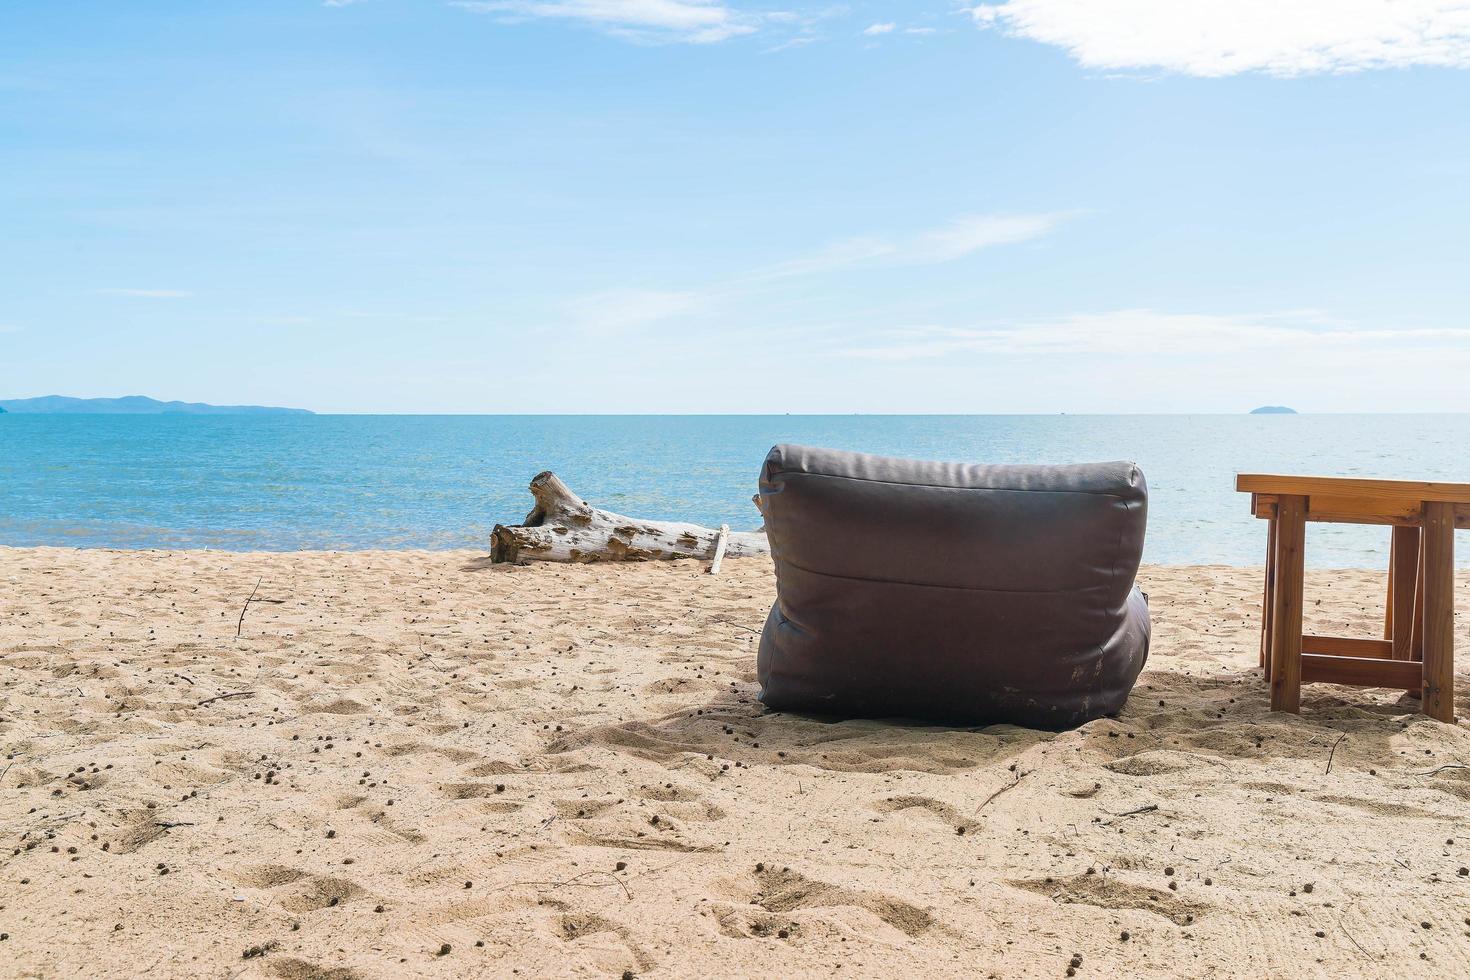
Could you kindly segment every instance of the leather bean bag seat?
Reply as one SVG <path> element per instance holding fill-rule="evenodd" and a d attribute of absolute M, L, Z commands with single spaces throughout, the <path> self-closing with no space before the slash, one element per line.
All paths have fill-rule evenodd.
<path fill-rule="evenodd" d="M 962 725 L 1005 723 L 1048 729 L 1067 728 L 1120 710 L 1146 660 L 1151 630 L 1146 598 L 1134 585 L 1145 536 L 1147 491 L 1142 471 L 1129 461 L 1060 466 L 972 465 L 909 460 L 782 444 L 770 450 L 760 478 L 760 501 L 775 562 L 778 596 L 762 632 L 757 662 L 762 702 L 772 709 L 851 717 L 906 717 Z"/>

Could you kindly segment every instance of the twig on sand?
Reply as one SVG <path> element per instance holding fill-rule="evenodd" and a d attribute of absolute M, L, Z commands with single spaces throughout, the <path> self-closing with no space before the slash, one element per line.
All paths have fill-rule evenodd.
<path fill-rule="evenodd" d="M 243 621 L 248 610 L 249 606 L 254 599 L 263 580 L 263 576 L 261 576 L 250 594 L 245 601 L 239 616 L 237 624 L 237 631 L 236 638 L 240 638 L 243 627 Z"/>
<path fill-rule="evenodd" d="M 726 625 L 758 635 L 761 635 L 761 630 L 756 629 L 737 623 L 728 620 L 716 618 L 712 622 Z"/>
<path fill-rule="evenodd" d="M 160 821 L 154 825 L 160 828 L 166 830 L 177 827 L 188 826 L 194 826 L 194 822 L 186 822 L 180 821 L 176 822 Z"/>
<path fill-rule="evenodd" d="M 251 697 L 255 696 L 257 692 L 250 690 L 245 691 L 233 692 L 219 695 L 205 699 L 199 702 L 195 707 L 201 707 L 215 701 L 238 698 Z"/>
<path fill-rule="evenodd" d="M 1337 740 L 1333 743 L 1328 756 L 1325 770 L 1325 774 L 1330 774 L 1331 769 L 1336 749 L 1347 737 L 1347 733 L 1342 733 Z"/>
<path fill-rule="evenodd" d="M 1349 930 L 1345 927 L 1340 918 L 1336 922 L 1339 928 L 1364 955 L 1372 959 L 1372 956 L 1356 939 Z"/>
<path fill-rule="evenodd" d="M 1158 804 L 1150 804 L 1138 808 L 1120 813 L 1110 814 L 1117 819 L 1121 819 L 1145 813 L 1154 812 L 1159 810 Z M 1108 821 L 1106 825 L 1110 825 L 1117 820 Z"/>
<path fill-rule="evenodd" d="M 424 661 L 426 661 L 439 672 L 444 673 L 448 673 L 448 668 L 440 664 L 427 652 L 423 649 L 423 638 L 420 636 L 418 644 L 419 653 Z M 414 665 L 410 664 L 410 668 Z"/>
<path fill-rule="evenodd" d="M 977 811 L 982 810 L 1002 794 L 1014 788 L 1024 776 L 1029 775 L 1029 772 L 1025 772 L 1017 771 L 1012 782 L 1003 786 L 995 791 L 983 801 Z"/>
<path fill-rule="evenodd" d="M 258 581 L 242 607 L 237 624 L 236 639 L 240 638 L 242 633 L 244 619 L 252 602 L 258 603 L 283 604 L 285 599 L 257 599 L 256 596 L 259 588 L 263 581 L 263 575 Z"/>
<path fill-rule="evenodd" d="M 627 900 L 632 900 L 631 892 L 626 883 L 611 872 L 603 871 L 587 871 L 568 879 L 559 881 L 527 881 L 513 882 L 497 890 L 502 891 L 517 887 L 527 886 L 545 889 L 570 886 L 585 887 L 607 887 L 607 881 L 597 883 L 587 882 L 579 880 L 590 876 L 603 876 L 610 879 L 612 883 L 616 883 L 623 891 Z"/>

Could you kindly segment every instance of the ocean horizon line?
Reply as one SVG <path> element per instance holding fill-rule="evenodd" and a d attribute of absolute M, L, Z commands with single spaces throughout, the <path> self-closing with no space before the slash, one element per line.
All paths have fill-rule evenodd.
<path fill-rule="evenodd" d="M 1411 417 L 1468 417 L 1470 412 L 1419 411 L 1340 412 L 1299 410 L 1287 413 L 1259 413 L 1248 411 L 1151 412 L 1147 411 L 1094 412 L 1090 411 L 1020 412 L 785 412 L 768 413 L 724 412 L 423 412 L 333 411 L 306 409 L 305 414 L 271 413 L 131 413 L 74 411 L 62 413 L 28 412 L 5 413 L 6 419 L 101 417 L 130 418 L 210 419 L 292 420 L 359 417 L 368 418 L 718 418 L 751 419 L 804 418 L 1046 418 L 1067 417 L 1090 418 L 1231 418 L 1246 416 L 1265 418 L 1318 417 L 1350 418 Z"/>

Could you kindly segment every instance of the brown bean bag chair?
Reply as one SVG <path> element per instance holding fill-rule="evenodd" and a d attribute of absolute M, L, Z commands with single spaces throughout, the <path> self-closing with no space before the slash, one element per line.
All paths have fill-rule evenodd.
<path fill-rule="evenodd" d="M 900 716 L 968 726 L 1005 722 L 1053 730 L 1119 711 L 1145 662 L 1151 633 L 1146 599 L 1134 584 L 1145 535 L 1147 492 L 1142 471 L 1128 461 L 1064 466 L 969 465 L 900 459 L 781 444 L 769 452 L 760 480 L 760 500 L 776 566 L 778 596 L 762 632 L 758 660 L 761 700 L 772 709 L 842 716 Z"/>

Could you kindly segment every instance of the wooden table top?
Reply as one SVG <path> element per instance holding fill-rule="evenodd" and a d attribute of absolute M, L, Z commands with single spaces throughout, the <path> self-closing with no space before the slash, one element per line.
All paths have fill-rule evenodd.
<path fill-rule="evenodd" d="M 1307 496 L 1317 495 L 1344 498 L 1364 498 L 1384 500 L 1431 501 L 1470 504 L 1470 483 L 1445 482 L 1263 474 L 1237 474 L 1236 491 L 1263 494 Z"/>

